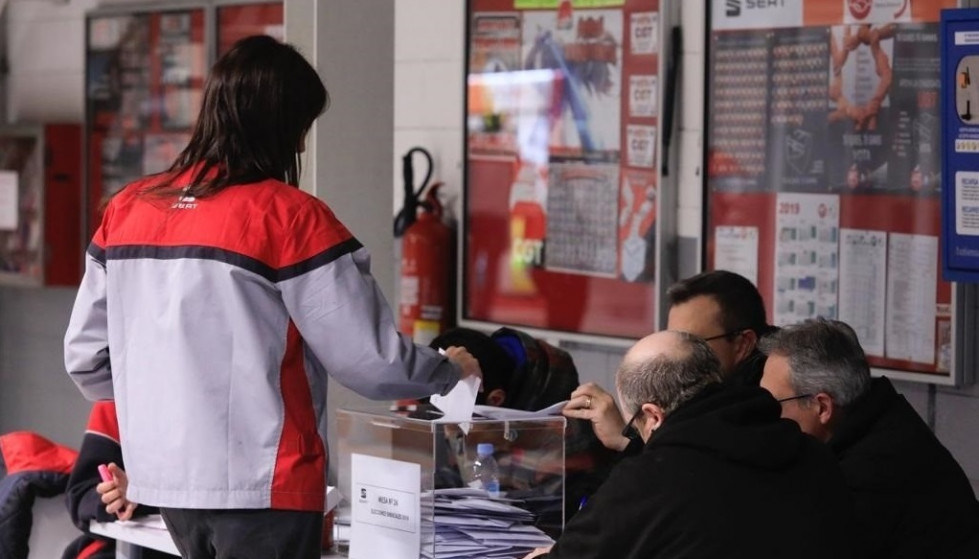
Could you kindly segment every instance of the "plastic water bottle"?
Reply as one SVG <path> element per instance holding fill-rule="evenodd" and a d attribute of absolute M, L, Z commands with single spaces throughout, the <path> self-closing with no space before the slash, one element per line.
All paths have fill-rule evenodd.
<path fill-rule="evenodd" d="M 499 467 L 493 456 L 494 452 L 494 445 L 491 443 L 479 443 L 477 446 L 477 459 L 472 463 L 473 480 L 470 486 L 488 491 L 490 497 L 497 498 L 500 494 Z"/>

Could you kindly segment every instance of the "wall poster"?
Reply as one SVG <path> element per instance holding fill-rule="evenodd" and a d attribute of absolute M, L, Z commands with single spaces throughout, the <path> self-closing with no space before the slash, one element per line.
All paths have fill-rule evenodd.
<path fill-rule="evenodd" d="M 245 2 L 211 7 L 212 2 L 201 2 L 200 6 L 112 7 L 94 12 L 87 19 L 85 91 L 88 211 L 89 229 L 93 230 L 99 224 L 100 209 L 106 199 L 135 179 L 166 170 L 187 144 L 201 104 L 205 78 L 214 55 L 221 55 L 238 39 L 255 34 L 268 34 L 281 40 L 283 35 L 283 6 L 281 2 Z M 207 52 L 208 36 L 216 47 L 217 53 Z M 214 29 L 208 29 L 206 21 L 214 21 Z"/>
<path fill-rule="evenodd" d="M 90 16 L 87 22 L 86 72 L 86 132 L 89 227 L 93 232 L 99 222 L 100 210 L 105 200 L 132 181 L 145 175 L 165 170 L 186 144 L 200 105 L 207 59 L 203 8 L 176 11 L 132 13 Z"/>
<path fill-rule="evenodd" d="M 662 32 L 659 0 L 468 0 L 468 30 L 465 212 L 463 245 L 461 319 L 605 337 L 637 338 L 657 329 L 657 205 L 660 182 L 660 116 L 663 80 L 660 69 Z"/>
<path fill-rule="evenodd" d="M 956 0 L 811 0 L 764 2 L 709 1 L 707 91 L 707 268 L 723 267 L 730 261 L 732 231 L 757 231 L 757 262 L 738 265 L 757 274 L 756 282 L 765 299 L 771 322 L 782 326 L 817 316 L 843 320 L 855 327 L 873 367 L 939 376 L 948 373 L 951 360 L 952 287 L 939 274 L 941 166 L 939 19 L 941 9 L 957 7 Z"/>

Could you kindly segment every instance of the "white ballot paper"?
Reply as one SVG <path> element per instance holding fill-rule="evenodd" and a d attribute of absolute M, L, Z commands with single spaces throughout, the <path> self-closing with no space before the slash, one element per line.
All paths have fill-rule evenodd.
<path fill-rule="evenodd" d="M 443 412 L 443 417 L 437 420 L 438 423 L 458 423 L 460 428 L 464 433 L 468 434 L 478 392 L 480 387 L 481 379 L 475 376 L 471 376 L 459 381 L 451 391 L 444 396 L 436 394 L 431 396 L 430 400 L 433 405 Z"/>
<path fill-rule="evenodd" d="M 551 405 L 545 408 L 535 411 L 528 411 L 485 405 L 478 405 L 474 406 L 474 411 L 480 415 L 494 419 L 500 420 L 513 419 L 525 419 L 540 418 L 552 416 L 561 415 L 561 411 L 569 401 L 565 400 Z"/>
<path fill-rule="evenodd" d="M 351 455 L 351 526 L 350 559 L 418 559 L 420 548 L 420 523 L 421 509 L 419 501 L 421 473 L 420 464 L 374 457 L 355 453 Z"/>

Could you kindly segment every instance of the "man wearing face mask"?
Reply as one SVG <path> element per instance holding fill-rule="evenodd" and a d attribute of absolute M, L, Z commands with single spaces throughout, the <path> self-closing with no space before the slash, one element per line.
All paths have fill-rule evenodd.
<path fill-rule="evenodd" d="M 725 384 L 740 386 L 757 386 L 761 378 L 766 357 L 756 348 L 760 338 L 775 329 L 767 324 L 763 298 L 755 286 L 745 277 L 725 270 L 716 270 L 699 274 L 678 282 L 668 289 L 669 312 L 666 329 L 688 333 L 704 339 L 719 361 L 722 379 Z M 566 417 L 591 421 L 596 435 L 606 447 L 631 455 L 641 451 L 641 441 L 631 432 L 629 437 L 622 435 L 624 425 L 612 395 L 596 384 L 588 382 L 575 390 L 563 413 Z"/>
<path fill-rule="evenodd" d="M 869 364 L 854 331 L 844 322 L 816 319 L 789 326 L 762 342 L 762 349 L 769 355 L 761 384 L 781 403 L 783 417 L 796 421 L 804 432 L 827 444 L 837 458 L 853 499 L 858 555 L 869 559 L 926 558 L 979 558 L 979 507 L 966 474 L 921 418 L 886 377 L 871 379 Z"/>
<path fill-rule="evenodd" d="M 720 558 L 795 558 L 850 557 L 850 508 L 842 476 L 830 453 L 792 422 L 780 418 L 780 405 L 760 387 L 723 386 L 720 362 L 704 339 L 684 332 L 663 331 L 642 339 L 627 353 L 616 374 L 616 386 L 626 425 L 635 427 L 645 444 L 640 455 L 622 461 L 594 496 L 570 522 L 553 548 L 534 551 L 529 557 L 592 559 L 638 559 L 677 557 Z"/>

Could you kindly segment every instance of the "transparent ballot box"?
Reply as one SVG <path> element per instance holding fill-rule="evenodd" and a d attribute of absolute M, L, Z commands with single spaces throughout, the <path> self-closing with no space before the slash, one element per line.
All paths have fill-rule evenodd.
<path fill-rule="evenodd" d="M 519 558 L 535 548 L 550 545 L 563 529 L 565 501 L 565 418 L 558 416 L 506 419 L 472 419 L 467 433 L 463 425 L 394 414 L 339 410 L 337 414 L 338 449 L 332 453 L 338 475 L 338 484 L 346 500 L 351 522 L 349 550 L 350 558 L 467 558 Z M 486 443 L 491 443 L 500 492 L 487 491 L 473 469 L 478 458 L 485 468 Z"/>

